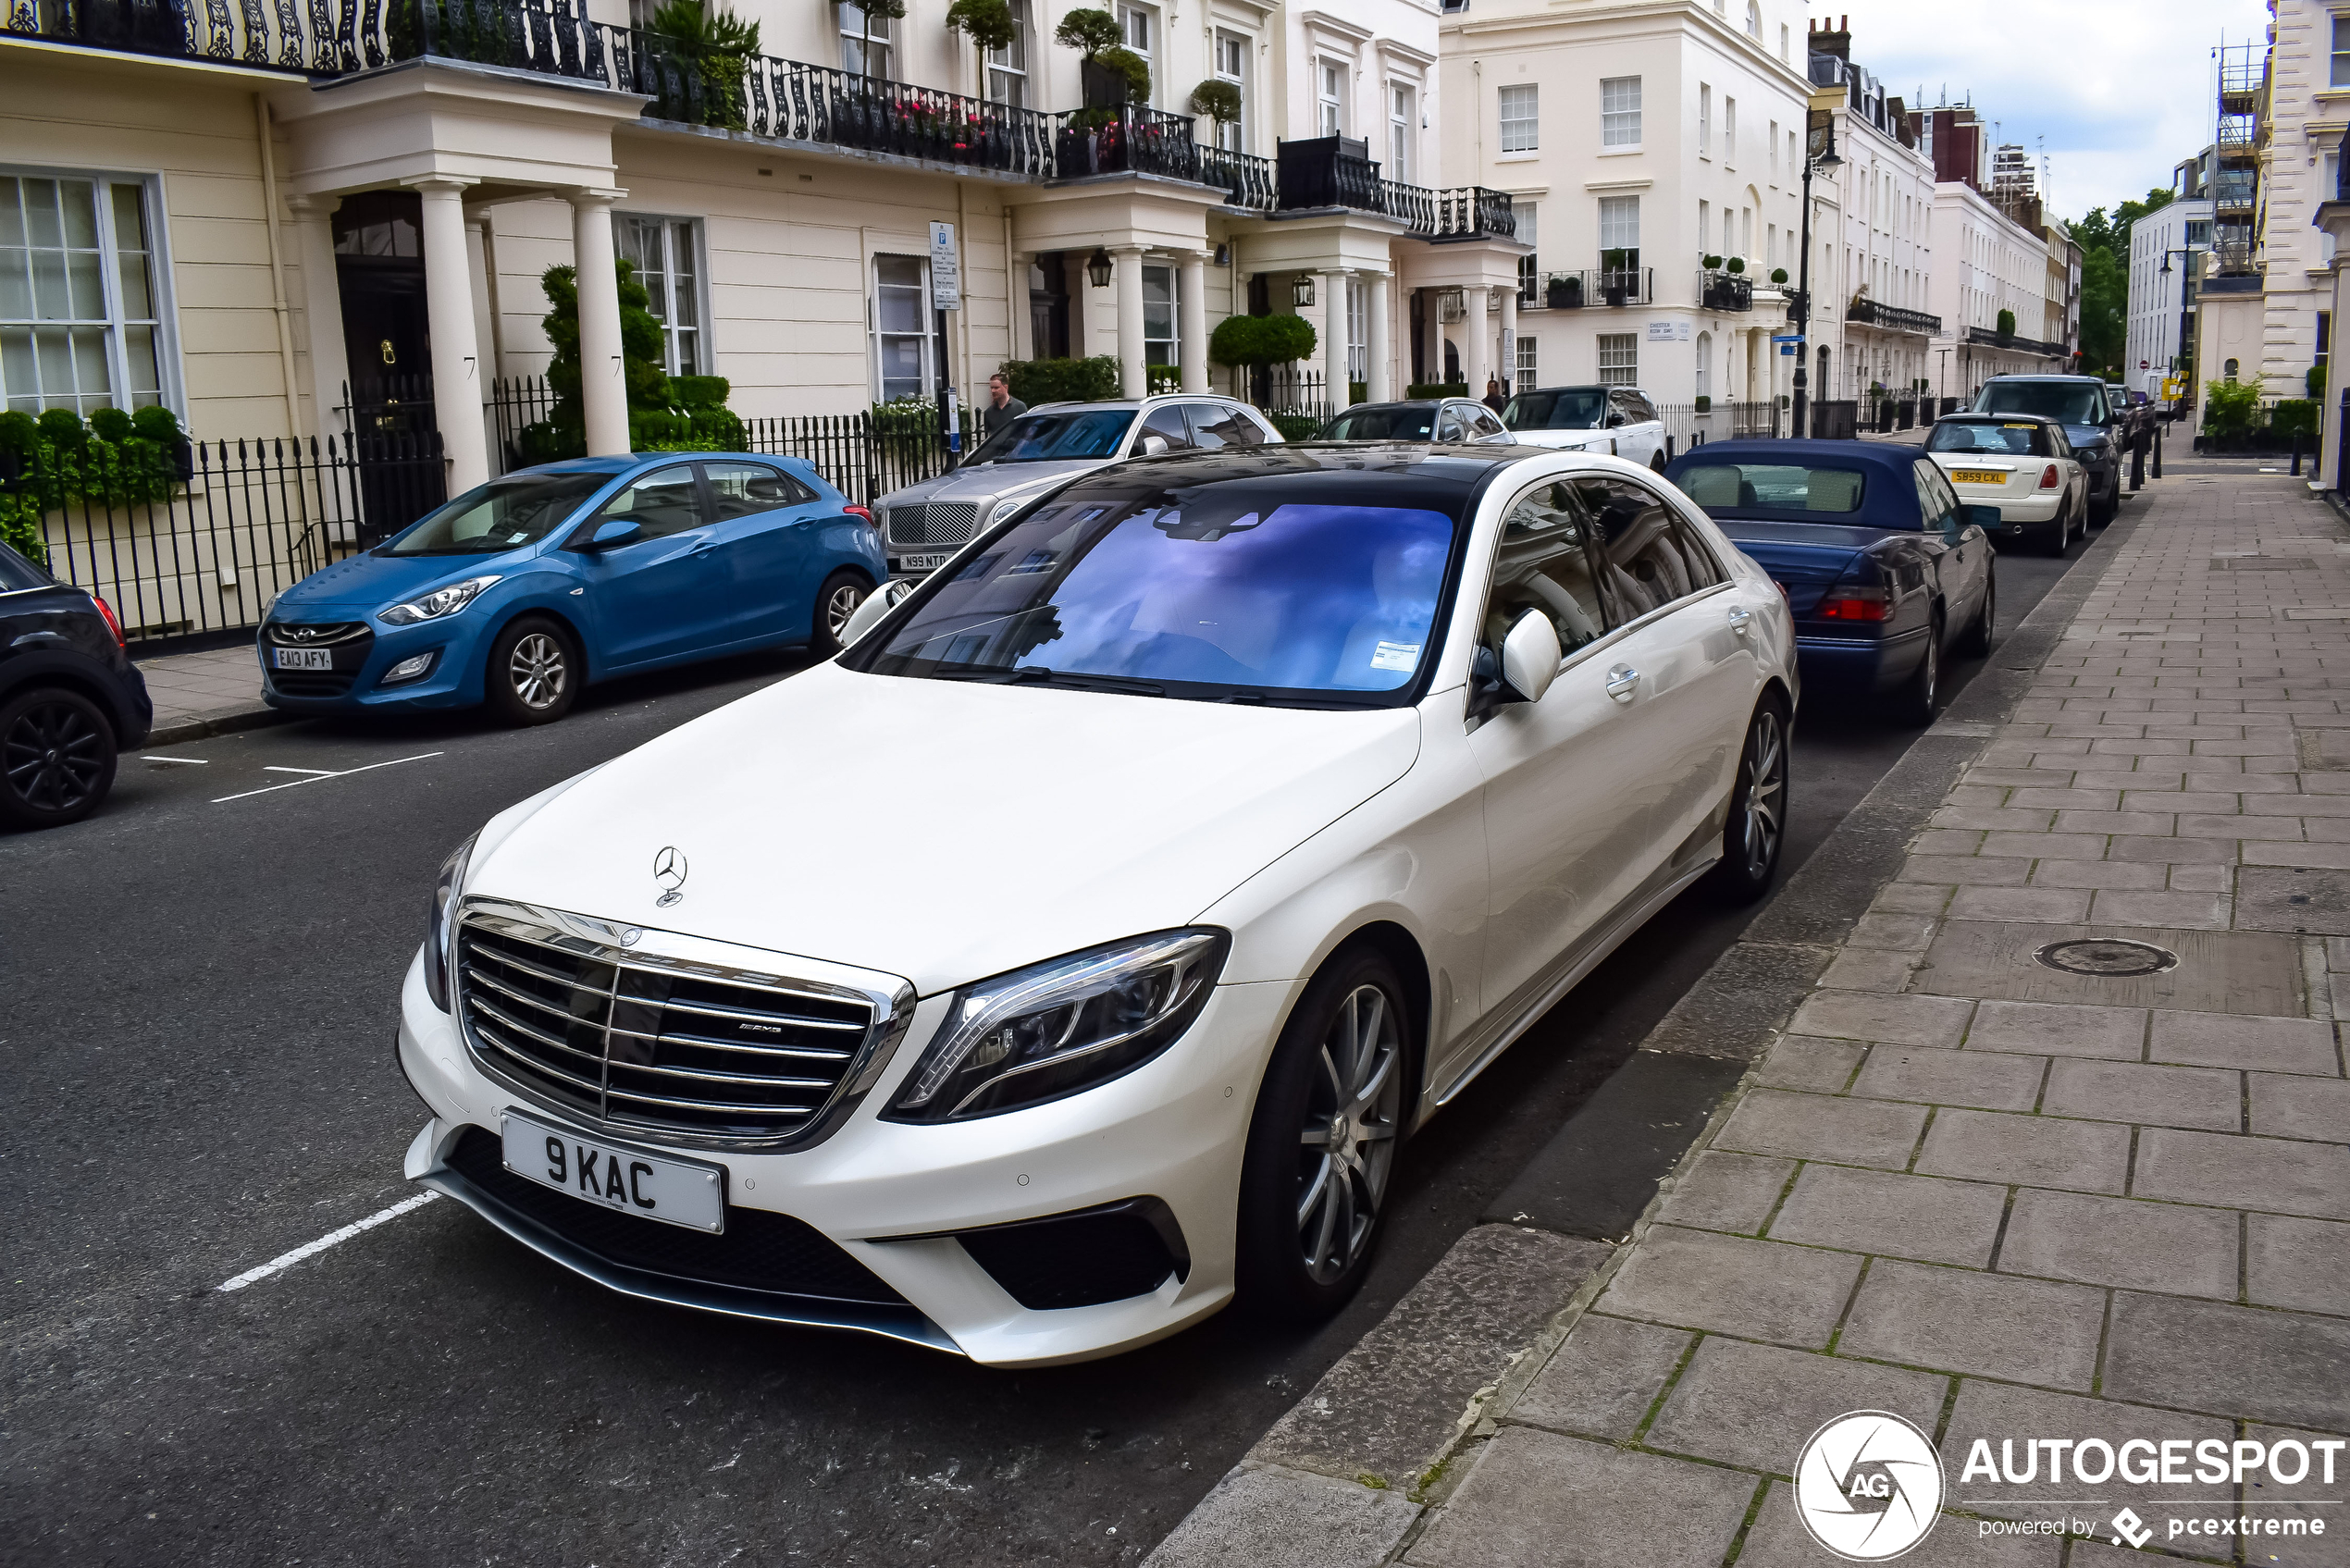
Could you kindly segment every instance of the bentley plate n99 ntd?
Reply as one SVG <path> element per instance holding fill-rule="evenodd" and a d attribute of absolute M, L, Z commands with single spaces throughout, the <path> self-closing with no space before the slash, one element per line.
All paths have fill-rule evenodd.
<path fill-rule="evenodd" d="M 407 1170 L 544 1255 L 620 1291 L 726 1314 L 879 1333 L 1003 1365 L 1073 1361 L 1148 1343 L 1242 1298 L 1280 1315 L 1327 1315 L 1358 1288 L 1378 1243 L 1399 1147 L 1623 939 L 1692 883 L 1744 901 L 1769 888 L 1783 841 L 1797 673 L 1783 596 L 1692 503 L 1641 467 L 1603 455 L 1528 447 L 1343 443 L 1165 455 L 1079 475 L 976 536 L 902 600 L 870 599 L 847 630 L 847 651 L 501 812 L 449 858 L 402 995 L 400 1063 L 430 1110 Z"/>

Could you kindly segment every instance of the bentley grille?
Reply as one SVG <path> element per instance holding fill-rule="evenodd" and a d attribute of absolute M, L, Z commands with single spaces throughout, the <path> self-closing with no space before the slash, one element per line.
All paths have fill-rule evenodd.
<path fill-rule="evenodd" d="M 976 531 L 979 505 L 974 502 L 929 502 L 890 507 L 888 514 L 888 542 L 902 546 L 959 545 L 969 540 Z"/>

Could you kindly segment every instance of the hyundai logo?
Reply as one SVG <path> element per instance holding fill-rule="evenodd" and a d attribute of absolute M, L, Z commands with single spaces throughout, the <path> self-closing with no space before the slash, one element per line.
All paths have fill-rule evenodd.
<path fill-rule="evenodd" d="M 656 854 L 652 869 L 654 879 L 664 890 L 656 900 L 657 907 L 666 908 L 679 903 L 683 896 L 681 889 L 688 875 L 688 863 L 686 858 L 674 846 L 665 846 Z"/>

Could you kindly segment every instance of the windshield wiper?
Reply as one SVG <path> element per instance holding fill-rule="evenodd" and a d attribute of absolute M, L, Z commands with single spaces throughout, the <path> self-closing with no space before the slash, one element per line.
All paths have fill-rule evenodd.
<path fill-rule="evenodd" d="M 1222 704 L 1308 709 L 1354 710 L 1384 708 L 1391 705 L 1379 700 L 1338 695 L 1292 694 L 1271 694 L 1256 689 L 1238 689 L 1213 700 Z"/>
<path fill-rule="evenodd" d="M 1025 666 L 996 670 L 934 672 L 933 678 L 986 684 L 1037 684 L 1077 689 L 1095 689 L 1157 697 L 1165 695 L 1164 687 L 1154 683 L 1119 676 L 1056 671 L 1043 666 Z"/>

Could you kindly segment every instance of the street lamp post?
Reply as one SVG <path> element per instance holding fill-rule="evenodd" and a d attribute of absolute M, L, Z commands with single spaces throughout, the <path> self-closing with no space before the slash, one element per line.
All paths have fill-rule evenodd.
<path fill-rule="evenodd" d="M 1833 110 L 1808 111 L 1805 155 L 1801 175 L 1801 202 L 1798 290 L 1795 302 L 1796 364 L 1792 380 L 1791 409 L 1791 434 L 1799 438 L 1806 434 L 1809 349 L 1808 334 L 1811 314 L 1809 274 L 1812 206 L 1811 188 L 1814 169 L 1832 170 L 1841 165 L 1833 142 Z M 1816 130 L 1825 131 L 1825 143 L 1815 156 L 1811 148 L 1811 132 Z"/>
<path fill-rule="evenodd" d="M 2173 371 L 2184 371 L 2184 387 L 2192 389 L 2194 346 L 2189 336 L 2186 324 L 2195 270 L 2193 257 L 2200 253 L 2191 248 L 2165 250 L 2158 272 L 2166 277 L 2172 272 L 2171 258 L 2177 256 L 2184 259 L 2184 277 L 2181 284 L 2182 296 L 2179 313 L 2178 352 L 2171 358 Z"/>

